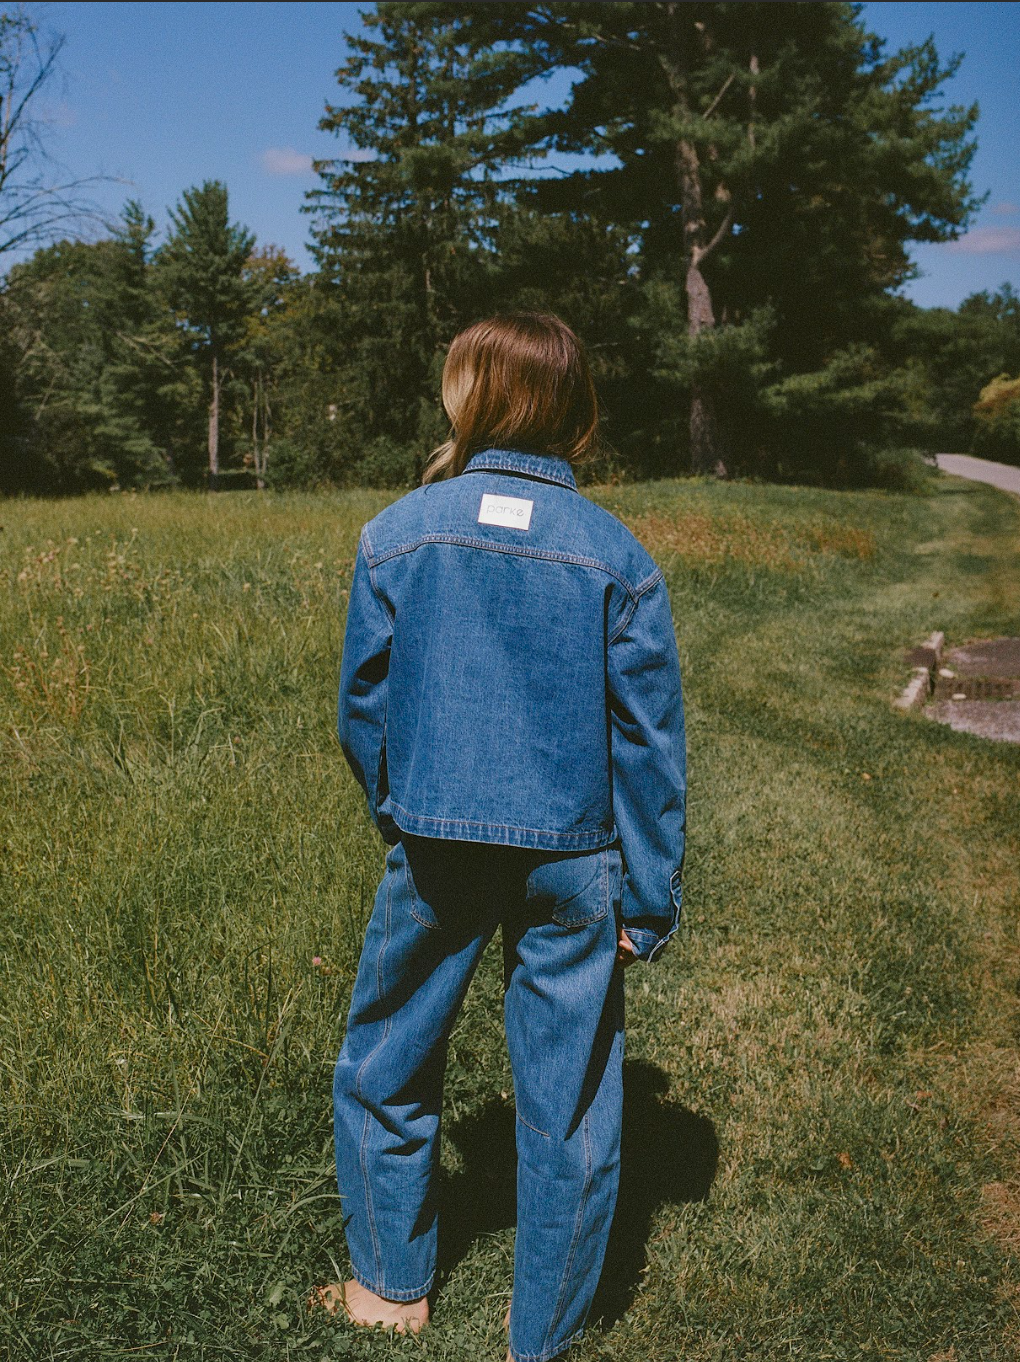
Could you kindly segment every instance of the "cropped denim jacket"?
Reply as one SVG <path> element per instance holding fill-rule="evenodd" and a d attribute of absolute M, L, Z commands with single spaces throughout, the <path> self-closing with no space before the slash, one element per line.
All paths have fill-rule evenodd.
<path fill-rule="evenodd" d="M 518 450 L 487 450 L 474 456 L 460 476 L 421 487 L 388 506 L 361 533 L 350 594 L 341 675 L 338 725 L 341 744 L 384 839 L 395 844 L 401 833 L 565 852 L 619 845 L 624 862 L 621 919 L 641 959 L 654 959 L 678 926 L 685 838 L 685 740 L 679 664 L 669 601 L 662 574 L 637 540 L 617 519 L 579 494 L 567 461 Z"/>

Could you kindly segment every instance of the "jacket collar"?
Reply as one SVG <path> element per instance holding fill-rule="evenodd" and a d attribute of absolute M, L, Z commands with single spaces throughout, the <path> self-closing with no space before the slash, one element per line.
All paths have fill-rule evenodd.
<path fill-rule="evenodd" d="M 576 491 L 576 482 L 569 462 L 557 456 L 531 453 L 515 449 L 487 449 L 474 455 L 465 466 L 464 472 L 489 471 L 511 473 L 564 486 Z"/>

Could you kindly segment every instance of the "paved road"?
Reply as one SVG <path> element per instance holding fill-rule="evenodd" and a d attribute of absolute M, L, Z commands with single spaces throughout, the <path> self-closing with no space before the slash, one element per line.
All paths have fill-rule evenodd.
<path fill-rule="evenodd" d="M 988 483 L 1006 491 L 1020 495 L 1020 468 L 960 454 L 937 454 L 936 459 L 940 470 L 956 476 Z"/>
<path fill-rule="evenodd" d="M 1000 741 L 1020 743 L 1020 700 L 985 701 L 981 700 L 954 701 L 944 700 L 927 705 L 924 715 L 953 729 Z M 1001 639 L 962 647 L 947 655 L 947 666 L 960 676 L 1008 677 L 1020 675 L 1020 639 Z M 987 483 L 1020 496 L 1020 468 L 962 455 L 938 454 L 937 463 L 940 470 L 956 476 Z"/>

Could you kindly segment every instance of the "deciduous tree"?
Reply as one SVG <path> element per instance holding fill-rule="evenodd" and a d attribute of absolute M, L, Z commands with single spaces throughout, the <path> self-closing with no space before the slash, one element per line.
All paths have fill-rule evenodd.
<path fill-rule="evenodd" d="M 78 178 L 66 175 L 49 157 L 39 104 L 55 74 L 64 38 L 41 39 L 38 27 L 22 6 L 0 11 L 0 258 L 73 233 L 75 228 L 97 220 L 96 207 L 86 198 L 86 187 L 104 177 Z"/>
<path fill-rule="evenodd" d="M 3 332 L 11 411 L 5 426 L 9 473 L 17 486 L 38 491 L 71 491 L 95 486 L 157 484 L 174 477 L 174 456 L 187 439 L 187 404 L 180 401 L 184 355 L 171 315 L 153 287 L 150 258 L 154 224 L 137 203 L 130 202 L 112 236 L 94 243 L 58 242 L 10 269 L 0 300 L 0 328 Z"/>
<path fill-rule="evenodd" d="M 228 190 L 224 183 L 214 180 L 186 190 L 176 208 L 169 211 L 172 230 L 157 259 L 162 285 L 181 326 L 205 368 L 208 397 L 208 473 L 210 489 L 217 488 L 220 471 L 220 434 L 221 400 L 228 354 L 243 339 L 245 320 L 254 306 L 252 283 L 245 271 L 256 237 L 243 226 L 229 222 Z"/>

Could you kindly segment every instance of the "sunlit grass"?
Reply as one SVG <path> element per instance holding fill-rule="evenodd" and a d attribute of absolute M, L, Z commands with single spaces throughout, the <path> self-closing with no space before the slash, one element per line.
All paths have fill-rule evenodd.
<path fill-rule="evenodd" d="M 715 515 L 684 512 L 674 516 L 653 513 L 630 518 L 627 523 L 634 534 L 649 546 L 664 565 L 673 554 L 688 564 L 738 563 L 794 572 L 808 570 L 817 556 L 835 554 L 850 558 L 865 559 L 873 557 L 877 547 L 874 532 L 841 523 L 830 517 L 790 526 L 745 515 Z"/>
<path fill-rule="evenodd" d="M 334 715 L 345 597 L 359 528 L 389 497 L 371 492 L 316 496 L 133 496 L 0 506 L 0 1170 L 0 1350 L 16 1358 L 236 1358 L 424 1356 L 457 1362 L 504 1355 L 500 1321 L 512 1279 L 512 1125 L 496 956 L 486 957 L 451 1047 L 444 1156 L 448 1221 L 434 1325 L 418 1340 L 388 1343 L 306 1315 L 306 1292 L 346 1263 L 331 1162 L 329 1078 L 383 851 L 336 745 Z M 628 1109 L 622 1202 L 599 1309 L 603 1320 L 577 1353 L 589 1359 L 1003 1360 L 1016 1355 L 1008 1222 L 1020 1168 L 1015 1106 L 1002 1097 L 1013 1074 L 1020 753 L 894 713 L 888 703 L 904 679 L 900 650 L 939 626 L 951 640 L 1020 630 L 1018 511 L 1000 494 L 951 482 L 923 497 L 688 482 L 605 489 L 594 495 L 632 525 L 667 571 L 684 670 L 691 748 L 691 842 L 683 939 L 657 967 L 629 972 Z"/>

